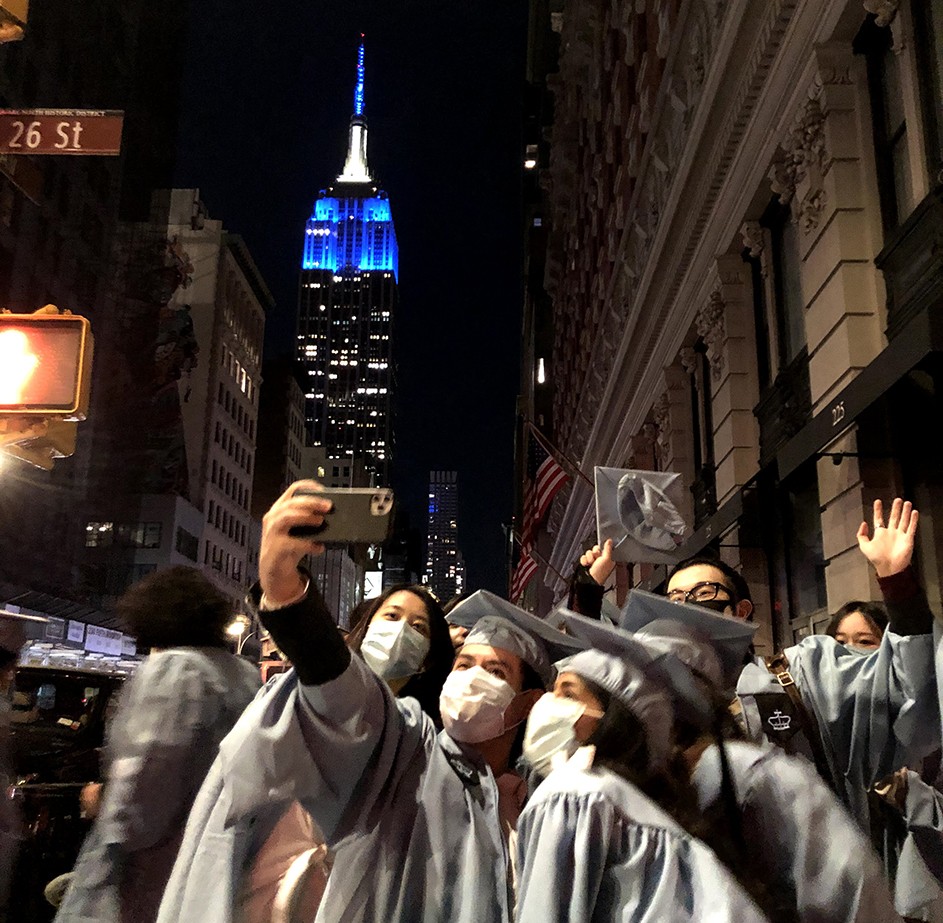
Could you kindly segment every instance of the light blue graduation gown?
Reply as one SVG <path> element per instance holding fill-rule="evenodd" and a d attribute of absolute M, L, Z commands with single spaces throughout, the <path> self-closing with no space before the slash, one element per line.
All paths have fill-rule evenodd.
<path fill-rule="evenodd" d="M 943 818 L 943 793 L 923 781 L 917 773 L 907 770 L 907 793 L 902 813 L 908 832 L 900 849 L 895 886 L 895 903 L 902 916 L 939 923 L 943 920 Z"/>
<path fill-rule="evenodd" d="M 777 748 L 756 746 L 735 741 L 724 744 L 742 818 L 742 829 L 755 874 L 770 887 L 794 901 L 800 920 L 812 923 L 888 923 L 898 919 L 884 877 L 882 866 L 868 839 L 807 761 L 789 756 Z M 691 777 L 702 810 L 721 797 L 721 762 L 716 744 L 705 749 Z"/>
<path fill-rule="evenodd" d="M 126 902 L 124 919 L 142 920 L 153 917 L 172 866 L 193 800 L 225 734 L 230 730 L 259 687 L 259 672 L 248 662 L 220 648 L 172 648 L 149 656 L 126 684 L 109 732 L 104 790 L 100 811 L 78 857 L 73 882 L 56 916 L 56 923 L 108 923 L 122 919 L 121 902 Z"/>
<path fill-rule="evenodd" d="M 888 629 L 878 650 L 868 654 L 850 650 L 826 635 L 809 636 L 785 651 L 792 675 L 807 710 L 815 718 L 838 795 L 865 832 L 869 830 L 867 790 L 878 780 L 904 765 L 918 765 L 924 757 L 940 746 L 940 722 L 933 657 L 933 640 L 930 634 L 901 637 Z M 749 739 L 760 742 L 765 738 L 763 722 L 754 696 L 765 693 L 782 696 L 785 702 L 785 694 L 775 677 L 763 666 L 748 663 L 741 673 L 737 690 Z"/>
<path fill-rule="evenodd" d="M 581 768 L 579 751 L 571 761 L 551 772 L 530 800 L 519 818 L 517 841 L 518 900 L 516 918 L 519 923 L 686 923 L 758 923 L 767 919 L 729 871 L 706 845 L 686 833 L 668 814 L 627 781 L 604 767 Z"/>
<path fill-rule="evenodd" d="M 509 855 L 499 820 L 497 781 L 475 751 L 438 732 L 414 699 L 399 699 L 355 656 L 342 675 L 320 686 L 303 686 L 292 671 L 277 678 L 253 704 L 221 746 L 219 760 L 197 800 L 176 867 L 162 904 L 160 921 L 215 923 L 224 919 L 214 908 L 220 889 L 207 884 L 216 869 L 229 881 L 222 893 L 231 902 L 233 889 L 263 838 L 253 832 L 258 825 L 267 830 L 290 802 L 297 799 L 313 818 L 334 853 L 334 868 L 315 920 L 319 923 L 510 923 Z M 198 861 L 185 868 L 188 855 Z"/>

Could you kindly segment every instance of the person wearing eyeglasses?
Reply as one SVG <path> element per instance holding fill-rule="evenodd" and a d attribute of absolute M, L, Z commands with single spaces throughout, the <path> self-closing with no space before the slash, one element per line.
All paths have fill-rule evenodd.
<path fill-rule="evenodd" d="M 739 573 L 723 561 L 708 557 L 694 557 L 682 562 L 674 568 L 669 578 L 665 595 L 673 602 L 694 603 L 717 612 L 748 621 L 752 621 L 754 608 L 747 583 Z"/>
<path fill-rule="evenodd" d="M 910 503 L 897 498 L 886 518 L 882 501 L 874 502 L 872 524 L 862 523 L 857 534 L 858 546 L 875 570 L 888 612 L 889 626 L 875 651 L 844 644 L 825 634 L 810 636 L 766 659 L 755 658 L 744 666 L 736 686 L 737 702 L 748 738 L 756 742 L 766 741 L 811 760 L 864 831 L 873 833 L 868 790 L 901 765 L 916 765 L 940 746 L 940 727 L 933 655 L 932 614 L 911 566 L 918 515 Z M 745 580 L 723 562 L 699 558 L 680 563 L 669 576 L 666 595 L 676 602 L 692 603 L 738 619 L 751 619 L 753 607 Z M 919 895 L 907 893 L 909 877 L 897 875 L 892 856 L 887 857 L 888 878 L 898 878 L 894 896 L 899 910 L 919 903 Z"/>
<path fill-rule="evenodd" d="M 940 726 L 934 677 L 931 610 L 911 566 L 918 516 L 911 503 L 896 498 L 886 519 L 883 503 L 875 500 L 872 523 L 863 522 L 857 533 L 859 548 L 874 568 L 888 611 L 889 626 L 876 650 L 868 651 L 841 644 L 827 635 L 810 635 L 767 661 L 752 657 L 741 672 L 736 689 L 742 720 L 749 739 L 774 743 L 791 753 L 810 759 L 866 832 L 870 829 L 867 789 L 903 764 L 915 765 L 940 745 Z M 745 578 L 726 563 L 703 555 L 680 562 L 670 573 L 664 594 L 674 602 L 694 604 L 737 619 L 752 620 L 754 607 Z M 595 568 L 596 582 L 603 583 L 610 575 Z M 598 552 L 588 564 L 597 564 Z"/>

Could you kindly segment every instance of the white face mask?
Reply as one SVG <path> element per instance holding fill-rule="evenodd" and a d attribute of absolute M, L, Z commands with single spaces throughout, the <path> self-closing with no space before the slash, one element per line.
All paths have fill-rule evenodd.
<path fill-rule="evenodd" d="M 396 621 L 381 619 L 370 623 L 361 646 L 361 654 L 367 664 L 376 675 L 386 681 L 410 677 L 420 670 L 430 649 L 430 640 L 413 627 L 404 619 Z"/>
<path fill-rule="evenodd" d="M 479 743 L 499 736 L 505 731 L 504 712 L 517 695 L 507 682 L 494 676 L 478 665 L 464 670 L 455 670 L 447 677 L 442 689 L 439 702 L 441 716 L 445 730 L 454 739 L 469 743 Z"/>
<path fill-rule="evenodd" d="M 581 746 L 575 735 L 575 724 L 585 713 L 602 718 L 602 713 L 589 709 L 586 705 L 573 699 L 560 697 L 548 692 L 539 699 L 531 710 L 527 723 L 523 745 L 523 758 L 538 773 L 545 775 L 550 771 L 553 758 L 558 754 L 568 758 Z"/>

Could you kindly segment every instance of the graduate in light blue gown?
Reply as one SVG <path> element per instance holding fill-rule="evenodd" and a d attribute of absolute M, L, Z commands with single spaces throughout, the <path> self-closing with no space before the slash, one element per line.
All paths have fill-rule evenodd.
<path fill-rule="evenodd" d="M 672 618 L 681 608 L 665 599 L 633 590 L 625 607 L 632 621 L 644 620 L 637 608 L 663 617 L 650 620 L 632 638 L 641 649 L 635 649 L 637 658 L 655 657 L 648 667 L 672 695 L 676 710 L 676 742 L 683 749 L 700 810 L 709 815 L 714 805 L 726 807 L 725 776 L 729 775 L 736 803 L 730 827 L 738 826 L 744 853 L 731 859 L 744 863 L 753 877 L 765 883 L 775 919 L 838 923 L 882 923 L 897 919 L 879 861 L 868 840 L 808 762 L 788 756 L 779 749 L 728 739 L 734 726 L 719 723 L 727 703 L 722 692 L 736 676 L 755 626 L 702 608 L 687 613 L 683 623 Z M 566 620 L 574 634 L 599 647 L 628 644 L 622 631 L 571 614 Z"/>
<path fill-rule="evenodd" d="M 310 819 L 297 801 L 274 800 L 240 824 L 226 824 L 229 808 L 220 758 L 211 769 L 191 813 L 184 842 L 166 890 L 159 919 L 187 923 L 227 923 L 271 919 L 272 907 L 296 905 L 298 919 L 311 920 L 316 914 L 334 858 L 329 854 L 323 857 L 323 836 L 311 827 Z M 447 624 L 438 603 L 423 586 L 391 587 L 367 605 L 361 620 L 354 625 L 345 641 L 399 697 L 411 695 L 435 723 L 439 724 L 439 691 L 454 659 Z M 247 722 L 242 722 L 233 731 L 234 739 L 240 740 Z M 184 899 L 190 892 L 202 895 L 202 901 Z M 272 683 L 260 695 L 272 692 Z"/>
<path fill-rule="evenodd" d="M 937 698 L 931 614 L 910 567 L 918 515 L 910 504 L 896 499 L 885 524 L 881 501 L 874 502 L 873 536 L 864 522 L 858 533 L 859 546 L 874 567 L 887 602 L 890 624 L 877 651 L 867 654 L 845 647 L 824 634 L 807 637 L 783 651 L 794 684 L 821 740 L 822 760 L 817 760 L 783 686 L 765 664 L 753 661 L 744 667 L 736 685 L 747 735 L 754 741 L 767 740 L 813 761 L 864 831 L 869 831 L 868 788 L 903 765 L 916 765 L 940 746 L 940 718 Z M 751 618 L 752 606 L 743 578 L 725 564 L 701 558 L 679 564 L 669 578 L 666 595 L 742 618 Z M 635 631 L 642 625 L 622 619 L 622 626 Z"/>
<path fill-rule="evenodd" d="M 558 663 L 555 688 L 537 703 L 529 717 L 523 755 L 539 773 L 549 773 L 525 807 L 518 826 L 518 923 L 645 923 L 657 921 L 764 921 L 766 916 L 731 870 L 689 828 L 702 824 L 673 753 L 673 702 L 630 657 L 617 656 L 619 637 L 611 635 L 606 651 L 588 650 Z"/>
<path fill-rule="evenodd" d="M 8 753 L 11 709 L 9 691 L 12 685 L 20 651 L 27 640 L 19 619 L 15 615 L 0 612 L 0 923 L 5 923 L 14 916 L 7 914 L 12 873 L 19 847 L 21 822 L 16 805 L 6 794 L 9 786 L 13 780 L 13 770 Z"/>
<path fill-rule="evenodd" d="M 935 754 L 919 772 L 903 768 L 875 785 L 870 803 L 872 818 L 872 838 L 894 883 L 895 905 L 899 913 L 907 919 L 940 922 L 943 918 L 943 794 L 924 779 L 939 779 L 939 754 Z M 887 626 L 886 610 L 881 606 L 868 601 L 854 600 L 841 605 L 824 632 L 840 643 L 854 649 L 867 651 L 878 649 Z"/>
<path fill-rule="evenodd" d="M 58 923 L 150 923 L 154 918 L 178 849 L 191 806 L 221 741 L 251 700 L 261 684 L 257 668 L 227 650 L 225 627 L 231 618 L 229 603 L 196 569 L 179 567 L 151 574 L 128 591 L 117 607 L 141 646 L 155 648 L 123 687 L 118 707 L 108 729 L 103 792 L 100 809 L 77 860 L 71 884 L 55 917 Z"/>
<path fill-rule="evenodd" d="M 323 551 L 321 544 L 289 535 L 292 526 L 320 526 L 330 506 L 315 496 L 293 496 L 297 486 L 318 487 L 312 482 L 298 482 L 281 497 L 265 517 L 260 558 L 260 585 L 253 591 L 263 622 L 295 669 L 275 679 L 223 743 L 214 775 L 224 816 L 216 819 L 237 832 L 233 843 L 225 844 L 218 861 L 245 867 L 258 840 L 254 831 L 271 820 L 273 806 L 296 800 L 311 814 L 336 856 L 316 921 L 509 923 L 514 905 L 510 842 L 526 790 L 522 779 L 510 770 L 525 716 L 550 678 L 550 660 L 582 645 L 491 594 L 476 593 L 449 613 L 456 620 L 464 613 L 475 622 L 444 685 L 439 704 L 445 729 L 441 733 L 412 699 L 395 699 L 387 685 L 347 649 L 315 589 L 296 566 L 304 555 Z M 192 877 L 179 867 L 164 898 L 160 920 L 213 920 L 212 873 L 216 844 L 211 830 L 190 821 L 183 849 L 197 842 L 205 873 Z M 193 816 L 211 817 L 201 793 Z"/>

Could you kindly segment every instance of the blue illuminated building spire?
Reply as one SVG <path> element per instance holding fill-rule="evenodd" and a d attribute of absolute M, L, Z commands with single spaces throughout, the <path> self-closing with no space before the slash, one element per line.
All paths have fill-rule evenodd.
<path fill-rule="evenodd" d="M 358 53 L 357 80 L 354 97 L 354 116 L 363 116 L 364 112 L 364 52 L 363 33 L 361 33 L 361 42 Z"/>
<path fill-rule="evenodd" d="M 388 196 L 374 184 L 367 167 L 367 125 L 364 113 L 364 45 L 362 40 L 358 50 L 357 76 L 354 95 L 354 112 L 350 122 L 348 150 L 343 172 L 337 178 L 335 186 L 320 193 L 306 226 L 302 268 L 306 270 L 329 270 L 337 274 L 362 271 L 388 271 L 398 278 L 398 249 Z"/>

